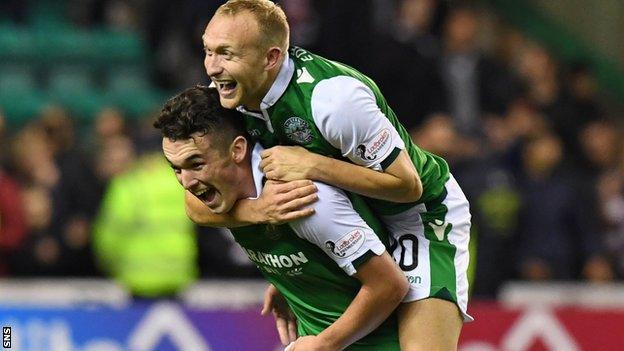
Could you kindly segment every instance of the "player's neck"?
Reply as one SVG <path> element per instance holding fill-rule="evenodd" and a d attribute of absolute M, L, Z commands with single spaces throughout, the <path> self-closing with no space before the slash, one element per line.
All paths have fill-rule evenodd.
<path fill-rule="evenodd" d="M 259 195 L 257 192 L 254 178 L 251 166 L 251 160 L 249 157 L 249 160 L 241 165 L 240 171 L 238 179 L 240 180 L 239 187 L 241 193 L 242 194 L 238 197 L 243 199 L 250 198 L 254 198 Z"/>
<path fill-rule="evenodd" d="M 283 61 L 267 72 L 267 77 L 259 90 L 258 94 L 252 103 L 245 104 L 245 108 L 252 111 L 261 112 L 261 105 L 263 100 L 266 96 L 270 90 L 277 79 L 282 65 L 284 61 Z"/>

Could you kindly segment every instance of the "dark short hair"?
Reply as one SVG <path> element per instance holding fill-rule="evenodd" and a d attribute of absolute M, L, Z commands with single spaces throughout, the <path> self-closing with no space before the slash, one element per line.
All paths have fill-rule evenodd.
<path fill-rule="evenodd" d="M 189 139 L 193 134 L 198 133 L 202 135 L 209 134 L 220 139 L 222 146 L 228 146 L 239 134 L 247 138 L 243 115 L 236 111 L 223 108 L 220 103 L 217 90 L 206 86 L 198 85 L 182 92 L 167 101 L 161 111 L 153 127 L 161 130 L 163 136 L 174 141 L 181 139 Z"/>

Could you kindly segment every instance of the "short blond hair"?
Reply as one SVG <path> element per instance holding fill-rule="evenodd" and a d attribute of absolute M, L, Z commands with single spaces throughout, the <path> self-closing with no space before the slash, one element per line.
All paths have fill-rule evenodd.
<path fill-rule="evenodd" d="M 246 11 L 251 13 L 255 17 L 261 32 L 262 45 L 268 48 L 276 45 L 286 52 L 289 46 L 289 25 L 285 14 L 280 6 L 268 0 L 229 0 L 218 8 L 215 14 L 233 16 Z"/>

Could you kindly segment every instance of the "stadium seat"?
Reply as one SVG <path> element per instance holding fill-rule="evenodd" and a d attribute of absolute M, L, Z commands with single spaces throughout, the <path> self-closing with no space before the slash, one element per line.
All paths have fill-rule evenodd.
<path fill-rule="evenodd" d="M 47 102 L 44 95 L 38 87 L 34 73 L 25 66 L 17 66 L 5 65 L 0 68 L 0 108 L 5 112 L 8 121 L 10 125 L 18 126 L 25 123 L 32 118 L 35 117 Z"/>
<path fill-rule="evenodd" d="M 153 88 L 146 73 L 142 69 L 136 68 L 128 68 L 124 69 L 117 69 L 110 73 L 107 80 L 106 89 L 106 99 L 112 104 L 126 111 L 130 117 L 136 118 L 140 118 L 158 109 L 164 100 L 165 94 Z"/>
<path fill-rule="evenodd" d="M 36 56 L 36 50 L 35 39 L 31 31 L 25 28 L 24 28 L 8 24 L 0 26 L 0 61 L 4 64 L 23 64 L 31 62 Z"/>
<path fill-rule="evenodd" d="M 48 83 L 47 88 L 49 97 L 52 102 L 66 106 L 73 116 L 81 120 L 87 120 L 92 118 L 101 109 L 104 104 L 102 95 L 95 86 L 93 80 L 93 76 L 89 70 L 80 66 L 59 67 L 51 71 L 48 77 Z"/>
<path fill-rule="evenodd" d="M 142 41 L 136 33 L 113 30 L 102 29 L 91 32 L 94 55 L 92 57 L 91 63 L 103 68 L 108 69 L 114 66 L 125 65 L 144 64 L 146 56 L 146 50 Z"/>

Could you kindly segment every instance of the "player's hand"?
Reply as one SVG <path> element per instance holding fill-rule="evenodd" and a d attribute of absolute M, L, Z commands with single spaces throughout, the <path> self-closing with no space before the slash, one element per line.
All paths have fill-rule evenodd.
<path fill-rule="evenodd" d="M 261 154 L 261 159 L 260 167 L 262 171 L 266 175 L 267 179 L 287 181 L 306 179 L 310 179 L 310 171 L 312 170 L 314 158 L 317 155 L 308 151 L 302 147 L 296 146 L 276 146 L 265 150 Z"/>
<path fill-rule="evenodd" d="M 261 216 L 258 222 L 278 225 L 290 221 L 312 215 L 314 210 L 310 205 L 318 200 L 317 189 L 315 185 L 309 180 L 301 180 L 289 182 L 278 182 L 269 180 L 265 184 L 261 195 L 258 199 L 256 210 Z"/>
<path fill-rule="evenodd" d="M 303 336 L 296 340 L 294 344 L 291 345 L 285 350 L 290 351 L 339 351 L 330 346 L 318 336 Z"/>
<path fill-rule="evenodd" d="M 262 315 L 266 315 L 270 312 L 273 314 L 280 339 L 280 340 L 284 346 L 288 345 L 297 339 L 297 329 L 296 318 L 290 309 L 284 298 L 274 286 L 270 284 L 265 292 L 263 308 L 261 312 Z"/>

